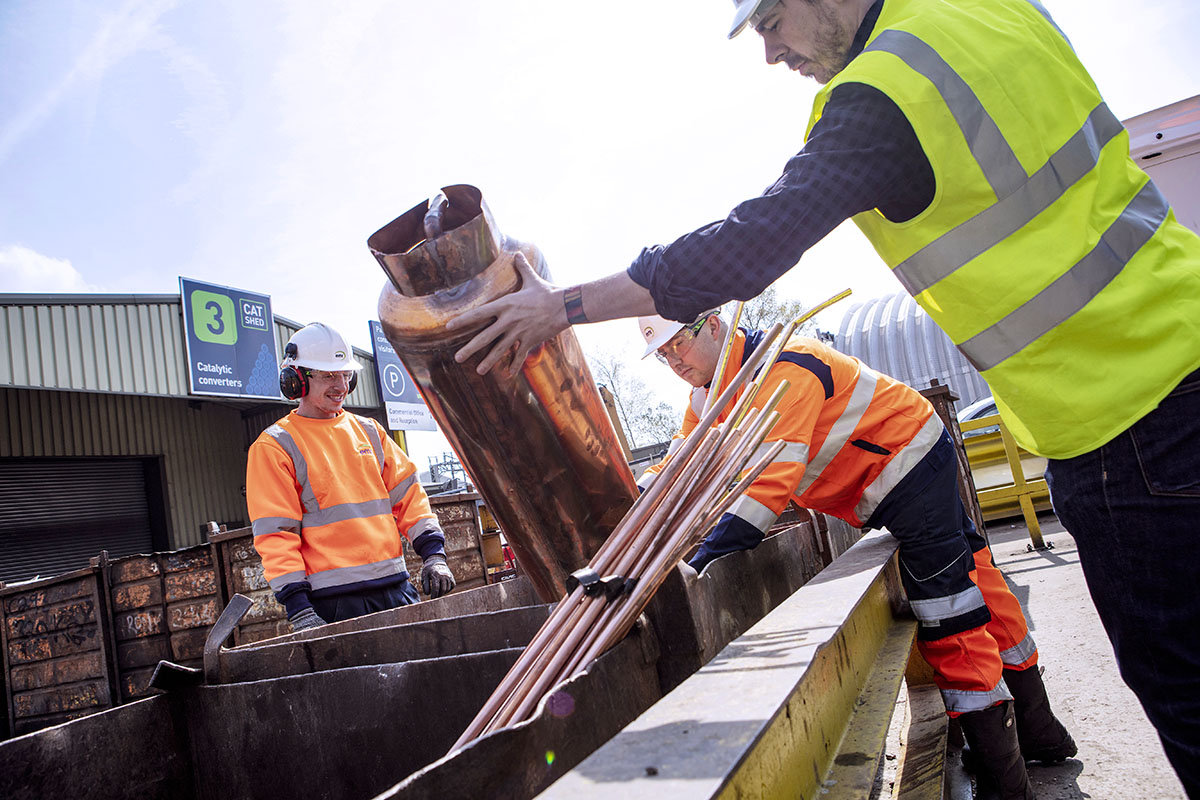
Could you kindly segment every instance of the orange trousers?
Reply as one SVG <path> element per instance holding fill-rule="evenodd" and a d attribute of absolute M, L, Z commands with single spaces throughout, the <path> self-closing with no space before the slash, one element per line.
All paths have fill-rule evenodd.
<path fill-rule="evenodd" d="M 1038 656 L 1019 602 L 1008 587 L 1003 575 L 995 565 L 989 547 L 985 546 L 973 553 L 975 568 L 969 575 L 979 588 L 991 615 L 991 620 L 987 624 L 939 639 L 918 642 L 918 650 L 934 670 L 936 683 L 947 700 L 948 713 L 953 717 L 965 712 L 954 708 L 953 698 L 960 693 L 978 696 L 982 693 L 995 693 L 996 703 L 1010 696 L 1001 681 L 1003 668 L 1022 670 L 1036 665 Z"/>

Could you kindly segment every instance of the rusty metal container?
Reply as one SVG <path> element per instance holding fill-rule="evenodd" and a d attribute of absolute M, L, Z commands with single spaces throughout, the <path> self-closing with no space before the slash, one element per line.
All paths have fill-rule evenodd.
<path fill-rule="evenodd" d="M 217 573 L 209 546 L 199 545 L 175 551 L 131 556 L 110 560 L 104 554 L 93 561 L 100 570 L 108 599 L 117 658 L 120 701 L 124 702 L 151 694 L 149 682 L 156 664 L 163 658 L 187 666 L 199 666 L 202 660 L 204 642 L 222 607 Z"/>
<path fill-rule="evenodd" d="M 112 678 L 113 643 L 105 628 L 105 599 L 96 568 L 87 568 L 0 590 L 0 641 L 3 645 L 3 661 L 7 678 L 5 699 L 11 734 L 16 736 L 113 707 L 115 690 Z"/>
<path fill-rule="evenodd" d="M 384 332 L 416 383 L 424 399 L 515 550 L 519 562 L 543 601 L 554 601 L 564 594 L 566 577 L 588 561 L 637 497 L 635 482 L 575 336 L 569 329 L 534 350 L 514 378 L 475 374 L 480 355 L 460 365 L 452 357 L 478 330 L 450 334 L 444 324 L 462 313 L 518 288 L 520 278 L 511 261 L 521 251 L 539 274 L 548 277 L 545 261 L 538 249 L 500 234 L 478 188 L 459 185 L 447 187 L 433 200 L 420 203 L 372 235 L 367 244 L 390 279 L 379 299 L 379 314 Z"/>

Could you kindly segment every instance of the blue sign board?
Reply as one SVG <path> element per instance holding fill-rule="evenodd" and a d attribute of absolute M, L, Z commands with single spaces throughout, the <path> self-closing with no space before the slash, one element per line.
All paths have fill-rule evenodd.
<path fill-rule="evenodd" d="M 190 390 L 192 394 L 232 397 L 280 399 L 274 322 L 269 296 L 227 287 L 200 282 L 180 277 L 180 289 L 184 320 Z"/>
<path fill-rule="evenodd" d="M 380 394 L 386 406 L 389 430 L 409 430 L 436 431 L 436 423 L 420 395 L 414 382 L 387 339 L 379 322 L 369 321 Z"/>

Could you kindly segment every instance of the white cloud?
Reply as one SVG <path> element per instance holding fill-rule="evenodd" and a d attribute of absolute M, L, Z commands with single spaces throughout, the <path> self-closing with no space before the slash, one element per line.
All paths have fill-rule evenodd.
<path fill-rule="evenodd" d="M 0 291 L 26 293 L 92 293 L 102 290 L 90 283 L 74 267 L 69 260 L 47 256 L 23 246 L 10 245 L 0 248 Z"/>

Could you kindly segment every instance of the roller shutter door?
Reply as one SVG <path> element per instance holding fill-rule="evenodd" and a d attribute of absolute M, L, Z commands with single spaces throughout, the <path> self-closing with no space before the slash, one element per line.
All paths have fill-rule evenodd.
<path fill-rule="evenodd" d="M 85 567 L 90 558 L 107 549 L 111 557 L 152 552 L 152 530 L 144 462 L 140 459 L 1 459 L 0 464 L 0 581 L 14 581 L 38 576 L 46 577 Z"/>

